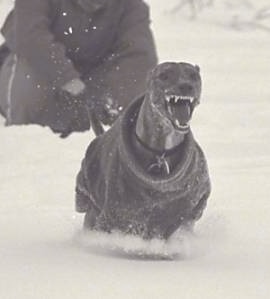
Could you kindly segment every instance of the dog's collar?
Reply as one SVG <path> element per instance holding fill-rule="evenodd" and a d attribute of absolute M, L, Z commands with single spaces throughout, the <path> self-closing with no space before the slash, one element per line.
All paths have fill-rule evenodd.
<path fill-rule="evenodd" d="M 134 140 L 139 146 L 144 154 L 148 156 L 153 162 L 147 167 L 147 171 L 150 172 L 164 173 L 168 175 L 169 174 L 171 173 L 171 158 L 179 149 L 182 145 L 183 144 L 180 144 L 173 148 L 174 149 L 160 151 L 155 149 L 153 149 L 146 144 L 139 138 L 134 129 L 133 135 L 135 140 Z"/>
<path fill-rule="evenodd" d="M 181 145 L 181 143 L 173 148 L 172 149 L 164 150 L 159 150 L 151 148 L 148 144 L 144 143 L 138 136 L 136 133 L 136 130 L 134 130 L 134 135 L 139 144 L 144 148 L 144 150 L 148 151 L 150 154 L 155 155 L 160 157 L 162 156 L 166 157 L 171 155 L 175 153 Z"/>

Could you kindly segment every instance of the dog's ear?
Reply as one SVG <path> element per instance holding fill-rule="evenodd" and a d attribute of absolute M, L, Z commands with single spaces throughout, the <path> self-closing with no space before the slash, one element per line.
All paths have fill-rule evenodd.
<path fill-rule="evenodd" d="M 147 84 L 149 84 L 149 82 L 150 82 L 154 72 L 154 69 L 150 69 L 152 70 L 149 70 L 147 74 L 146 79 Z"/>
<path fill-rule="evenodd" d="M 200 73 L 200 67 L 197 65 L 194 66 L 196 71 L 199 73 Z"/>
<path fill-rule="evenodd" d="M 149 79 L 155 76 L 155 73 L 157 73 L 158 66 L 155 66 L 155 67 L 149 70 L 147 74 L 147 78 Z"/>

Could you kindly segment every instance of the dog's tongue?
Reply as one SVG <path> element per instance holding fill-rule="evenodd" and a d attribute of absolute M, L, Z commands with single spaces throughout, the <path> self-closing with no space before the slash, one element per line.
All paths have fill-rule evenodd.
<path fill-rule="evenodd" d="M 184 125 L 188 123 L 190 119 L 190 115 L 191 111 L 190 106 L 188 103 L 182 102 L 181 103 L 177 103 L 177 105 L 171 105 L 171 109 L 173 113 L 173 115 L 172 115 L 175 120 L 179 120 L 177 121 L 182 125 Z"/>

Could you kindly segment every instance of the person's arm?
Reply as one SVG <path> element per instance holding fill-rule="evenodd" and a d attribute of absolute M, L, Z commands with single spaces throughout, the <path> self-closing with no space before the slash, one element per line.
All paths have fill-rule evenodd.
<path fill-rule="evenodd" d="M 14 13 L 15 23 L 15 52 L 20 58 L 20 56 L 28 62 L 31 67 L 51 82 L 53 87 L 61 87 L 71 80 L 79 77 L 79 73 L 75 69 L 71 61 L 65 56 L 65 46 L 56 41 L 50 29 L 51 21 L 50 16 L 53 12 L 53 7 L 50 7 L 50 1 L 44 0 L 16 0 Z"/>
<path fill-rule="evenodd" d="M 126 107 L 130 101 L 144 91 L 146 76 L 149 70 L 153 68 L 157 63 L 157 58 L 155 45 L 150 27 L 149 12 L 149 7 L 140 0 L 126 0 L 125 4 L 125 8 L 119 28 L 117 37 L 111 55 L 106 59 L 105 66 L 104 81 L 107 86 L 109 96 L 113 101 L 117 101 L 119 106 Z"/>

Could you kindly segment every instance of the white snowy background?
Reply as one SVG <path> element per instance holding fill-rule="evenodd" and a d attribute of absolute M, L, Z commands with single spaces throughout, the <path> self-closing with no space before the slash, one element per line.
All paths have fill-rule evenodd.
<path fill-rule="evenodd" d="M 201 10 L 195 19 L 188 6 L 174 13 L 169 12 L 177 5 L 177 0 L 149 0 L 152 10 L 152 25 L 156 38 L 160 61 L 187 61 L 200 65 L 203 79 L 203 94 L 201 104 L 195 112 L 192 131 L 207 155 L 213 189 L 207 209 L 196 227 L 196 236 L 188 238 L 183 244 L 175 237 L 168 244 L 148 243 L 114 235 L 107 240 L 99 235 L 90 235 L 87 239 L 80 238 L 83 216 L 74 212 L 74 194 L 75 178 L 87 145 L 93 137 L 92 133 L 76 133 L 63 140 L 52 134 L 49 129 L 33 125 L 5 127 L 4 120 L 0 118 L 0 298 L 7 299 L 78 299 L 136 298 L 157 299 L 171 298 L 192 299 L 268 299 L 270 295 L 270 155 L 270 45 L 269 18 L 258 18 L 256 13 L 269 1 L 226 1 L 216 0 L 215 5 Z M 163 253 L 167 250 L 183 253 L 182 258 L 171 261 L 132 259 L 118 251 L 109 250 L 119 244 L 127 251 L 133 246 Z M 0 19 L 1 23 L 11 6 L 11 0 L 0 0 Z"/>

